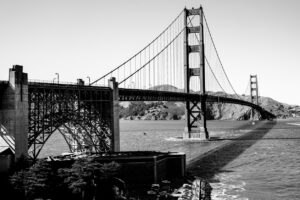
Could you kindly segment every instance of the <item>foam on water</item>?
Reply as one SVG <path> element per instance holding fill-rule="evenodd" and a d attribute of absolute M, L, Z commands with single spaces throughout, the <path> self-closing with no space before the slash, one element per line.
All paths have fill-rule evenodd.
<path fill-rule="evenodd" d="M 212 188 L 213 186 L 212 195 L 212 199 L 217 200 L 231 200 L 235 199 L 244 200 L 248 200 L 248 198 L 242 196 L 243 191 L 245 191 L 246 182 L 239 180 L 240 176 L 241 175 L 232 175 L 228 173 L 223 173 L 218 175 L 217 175 L 213 178 L 219 180 L 219 182 L 217 183 L 211 183 Z"/>
<path fill-rule="evenodd" d="M 200 138 L 189 138 L 175 137 L 169 137 L 164 139 L 167 141 L 171 141 L 175 142 L 182 141 L 207 141 Z"/>

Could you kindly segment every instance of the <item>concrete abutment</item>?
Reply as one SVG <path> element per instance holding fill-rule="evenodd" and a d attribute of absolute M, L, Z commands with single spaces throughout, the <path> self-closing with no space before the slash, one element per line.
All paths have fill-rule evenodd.
<path fill-rule="evenodd" d="M 28 136 L 27 138 L 28 130 L 28 78 L 27 73 L 23 73 L 23 66 L 15 65 L 9 69 L 9 80 L 7 86 L 3 89 L 1 98 L 0 115 L 0 122 L 2 126 L 6 129 L 8 135 L 12 137 L 14 140 L 15 145 L 13 150 L 15 151 L 15 160 L 18 160 L 20 157 L 28 155 Z"/>

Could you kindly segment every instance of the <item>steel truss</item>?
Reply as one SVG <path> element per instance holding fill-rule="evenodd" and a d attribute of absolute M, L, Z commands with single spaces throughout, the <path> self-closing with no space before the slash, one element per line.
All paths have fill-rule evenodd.
<path fill-rule="evenodd" d="M 112 107 L 112 91 L 108 88 L 60 85 L 46 84 L 29 84 L 29 94 L 28 98 L 29 104 L 29 130 L 28 135 L 29 153 L 34 159 L 37 158 L 44 145 L 50 137 L 55 131 L 59 131 L 63 136 L 71 152 L 82 152 L 87 150 L 95 152 L 102 152 L 112 150 L 112 133 L 109 127 L 111 122 L 112 115 L 108 108 Z"/>
<path fill-rule="evenodd" d="M 199 106 L 199 101 L 189 101 L 188 105 L 189 107 L 190 127 L 193 128 L 197 128 L 198 126 L 197 124 L 201 118 L 202 113 L 201 113 L 202 111 L 200 107 Z"/>

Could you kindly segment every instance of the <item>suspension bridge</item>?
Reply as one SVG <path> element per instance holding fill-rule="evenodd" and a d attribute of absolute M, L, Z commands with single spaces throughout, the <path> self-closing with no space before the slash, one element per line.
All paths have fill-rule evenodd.
<path fill-rule="evenodd" d="M 0 81 L 0 114 L 1 136 L 15 153 L 17 159 L 23 154 L 29 154 L 32 158 L 37 158 L 45 143 L 55 131 L 59 131 L 63 136 L 71 151 L 83 151 L 87 148 L 94 152 L 113 151 L 120 151 L 119 120 L 119 101 L 180 101 L 186 103 L 186 122 L 185 133 L 186 137 L 204 137 L 209 140 L 209 132 L 206 126 L 206 103 L 226 103 L 247 106 L 260 115 L 262 119 L 268 119 L 276 117 L 258 104 L 258 94 L 257 77 L 250 80 L 251 96 L 249 101 L 236 93 L 226 73 L 215 44 L 202 8 L 195 9 L 183 9 L 175 19 L 153 40 L 141 50 L 123 63 L 98 79 L 87 84 L 79 78 L 76 83 L 64 83 L 57 81 L 40 81 L 28 80 L 27 73 L 23 73 L 23 67 L 18 65 L 13 66 L 9 71 L 9 81 Z"/>

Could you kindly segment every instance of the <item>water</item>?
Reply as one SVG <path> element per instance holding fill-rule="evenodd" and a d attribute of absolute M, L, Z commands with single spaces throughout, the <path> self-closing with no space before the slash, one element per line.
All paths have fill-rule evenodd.
<path fill-rule="evenodd" d="M 260 122 L 250 132 L 236 140 L 229 140 L 229 144 L 220 150 L 209 156 L 197 166 L 206 165 L 204 172 L 199 172 L 195 166 L 193 173 L 206 177 L 212 180 L 212 185 L 214 189 L 213 199 L 300 199 L 300 145 L 300 126 L 296 125 L 291 125 L 288 120 L 273 122 Z M 295 121 L 292 123 L 300 123 Z"/>
<path fill-rule="evenodd" d="M 208 122 L 209 130 L 213 140 L 209 142 L 201 141 L 184 141 L 178 138 L 182 133 L 185 121 L 120 121 L 121 133 L 121 150 L 148 150 L 171 151 L 181 151 L 186 153 L 188 163 L 193 163 L 190 167 L 190 174 L 210 179 L 213 189 L 213 199 L 300 199 L 300 120 L 280 120 L 272 122 L 256 122 L 255 124 L 245 121 L 212 121 Z M 68 150 L 61 136 L 55 134 L 45 146 L 42 152 L 42 156 L 49 154 L 56 154 Z M 206 152 L 212 152 L 200 158 L 196 157 Z"/>

